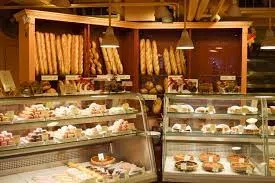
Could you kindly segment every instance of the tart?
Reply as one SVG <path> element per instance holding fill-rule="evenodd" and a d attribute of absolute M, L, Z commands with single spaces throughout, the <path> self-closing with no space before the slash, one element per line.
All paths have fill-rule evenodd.
<path fill-rule="evenodd" d="M 196 162 L 190 161 L 177 161 L 175 164 L 175 166 L 178 170 L 183 171 L 195 171 L 197 169 L 198 165 Z M 181 165 L 184 164 L 184 166 Z"/>
<path fill-rule="evenodd" d="M 241 154 L 232 154 L 228 156 L 227 159 L 230 163 L 242 163 L 239 161 L 243 161 L 241 159 L 245 160 L 244 161 L 244 163 L 248 163 L 249 162 L 249 158 L 245 155 Z"/>
<path fill-rule="evenodd" d="M 205 171 L 212 172 L 221 172 L 224 168 L 224 167 L 221 163 L 213 162 L 204 162 L 202 166 Z"/>
<path fill-rule="evenodd" d="M 252 173 L 255 167 L 253 164 L 249 163 L 245 163 L 233 162 L 232 164 L 231 162 L 231 167 L 234 172 L 239 173 L 246 173 L 249 168 L 252 172 L 250 173 Z"/>
<path fill-rule="evenodd" d="M 214 162 L 218 162 L 220 160 L 220 156 L 217 154 L 209 152 L 204 152 L 200 154 L 199 159 L 203 162 L 209 162 L 209 158 L 210 160 L 212 156 L 212 161 Z"/>
<path fill-rule="evenodd" d="M 99 160 L 98 156 L 93 156 L 91 159 L 91 164 L 98 166 L 104 166 L 114 163 L 116 159 L 114 157 L 108 156 L 104 156 L 104 160 Z"/>
<path fill-rule="evenodd" d="M 191 155 L 187 154 L 182 154 L 181 153 L 174 155 L 175 162 L 176 161 L 193 161 L 194 159 L 195 158 Z"/>

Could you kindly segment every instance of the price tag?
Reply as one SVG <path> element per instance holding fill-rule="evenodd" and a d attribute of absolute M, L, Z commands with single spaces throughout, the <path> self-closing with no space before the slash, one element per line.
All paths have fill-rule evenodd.
<path fill-rule="evenodd" d="M 81 136 L 82 130 L 80 129 L 76 129 L 75 133 L 76 135 L 76 137 L 80 137 Z"/>
<path fill-rule="evenodd" d="M 3 88 L 5 92 L 15 91 L 16 87 L 10 71 L 2 71 L 4 70 L 0 71 L 0 80 L 2 84 Z"/>
<path fill-rule="evenodd" d="M 258 100 L 252 100 L 251 103 L 251 107 L 253 107 L 257 108 L 258 104 Z"/>
<path fill-rule="evenodd" d="M 216 173 L 219 172 L 219 168 L 215 166 L 216 167 L 213 167 L 212 171 Z"/>
<path fill-rule="evenodd" d="M 187 167 L 186 163 L 181 163 L 181 170 L 186 170 L 187 168 Z"/>
<path fill-rule="evenodd" d="M 190 161 L 191 157 L 189 155 L 185 155 L 184 157 L 184 161 Z"/>
<path fill-rule="evenodd" d="M 48 134 L 46 133 L 42 133 L 42 137 L 41 135 L 42 141 L 47 141 L 49 138 Z"/>
<path fill-rule="evenodd" d="M 213 162 L 213 156 L 209 156 L 208 161 L 209 162 Z"/>
<path fill-rule="evenodd" d="M 252 168 L 249 166 L 248 166 L 246 170 L 246 173 L 249 175 L 251 175 L 253 172 Z"/>
<path fill-rule="evenodd" d="M 65 80 L 79 80 L 80 79 L 80 75 L 66 75 L 65 78 Z"/>
<path fill-rule="evenodd" d="M 156 100 L 157 99 L 157 95 L 152 95 L 144 94 L 142 95 L 145 101 L 146 100 Z"/>
<path fill-rule="evenodd" d="M 104 154 L 103 153 L 99 153 L 98 156 L 99 161 L 103 161 L 104 159 Z"/>
<path fill-rule="evenodd" d="M 244 163 L 245 161 L 245 159 L 244 158 L 240 158 L 239 161 L 239 163 Z"/>
<path fill-rule="evenodd" d="M 105 81 L 103 80 L 107 81 L 105 80 L 110 81 L 113 77 L 113 75 L 97 75 L 96 79 L 101 80 Z"/>
<path fill-rule="evenodd" d="M 131 81 L 122 81 L 122 86 L 133 86 L 133 82 Z"/>
<path fill-rule="evenodd" d="M 116 78 L 118 81 L 123 80 L 129 80 L 130 79 L 130 75 L 117 75 Z"/>
<path fill-rule="evenodd" d="M 57 81 L 58 79 L 58 75 L 41 75 L 41 80 L 44 81 Z"/>
<path fill-rule="evenodd" d="M 14 134 L 13 139 L 15 143 L 15 144 L 19 144 L 20 142 L 20 135 L 15 135 Z"/>
<path fill-rule="evenodd" d="M 236 80 L 236 76 L 232 76 L 228 75 L 229 76 L 220 76 L 220 80 L 227 81 L 235 81 Z"/>

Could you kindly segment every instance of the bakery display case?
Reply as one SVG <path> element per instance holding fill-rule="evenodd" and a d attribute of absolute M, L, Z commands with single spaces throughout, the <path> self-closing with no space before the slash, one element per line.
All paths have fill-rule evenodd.
<path fill-rule="evenodd" d="M 195 182 L 197 181 L 210 182 L 221 180 L 227 182 L 234 180 L 240 182 L 249 182 L 253 181 L 264 182 L 271 182 L 275 180 L 270 175 L 268 167 L 269 154 L 268 143 L 274 143 L 273 139 L 268 138 L 266 129 L 267 125 L 266 101 L 266 97 L 262 96 L 238 95 L 220 95 L 178 94 L 165 94 L 164 109 L 163 164 L 163 181 L 176 182 Z"/>
<path fill-rule="evenodd" d="M 132 93 L 115 93 L 113 94 L 101 94 L 74 96 L 23 97 L 1 98 L 0 107 L 0 182 L 30 182 L 34 183 L 49 182 L 53 183 L 70 182 L 152 182 L 156 180 L 155 162 L 152 147 L 150 136 L 148 136 L 146 114 L 144 111 L 144 102 L 141 95 Z"/>

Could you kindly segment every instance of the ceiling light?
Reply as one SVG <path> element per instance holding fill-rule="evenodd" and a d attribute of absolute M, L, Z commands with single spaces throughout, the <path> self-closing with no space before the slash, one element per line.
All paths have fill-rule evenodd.
<path fill-rule="evenodd" d="M 272 31 L 271 22 L 271 18 L 269 18 L 269 27 L 267 31 L 266 32 L 265 37 L 260 48 L 261 49 L 268 50 L 275 49 L 275 43 L 274 32 Z"/>
<path fill-rule="evenodd" d="M 232 4 L 228 10 L 227 15 L 231 17 L 240 17 L 242 16 L 240 8 L 239 8 L 237 0 L 233 0 L 232 3 Z"/>
<path fill-rule="evenodd" d="M 115 48 L 119 47 L 119 43 L 116 37 L 115 36 L 113 28 L 111 26 L 111 0 L 109 0 L 109 11 L 108 9 L 109 15 L 109 25 L 106 30 L 105 34 L 103 35 L 102 40 L 101 47 L 108 48 Z"/>
<path fill-rule="evenodd" d="M 182 32 L 181 37 L 178 42 L 177 45 L 176 49 L 194 49 L 194 46 L 192 41 L 187 31 L 186 30 L 186 15 L 187 17 L 186 12 L 186 0 L 184 0 L 184 30 Z"/>

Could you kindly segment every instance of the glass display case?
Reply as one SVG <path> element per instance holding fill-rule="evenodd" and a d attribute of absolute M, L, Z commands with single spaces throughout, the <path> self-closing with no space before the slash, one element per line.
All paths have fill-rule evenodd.
<path fill-rule="evenodd" d="M 55 183 L 70 182 L 75 183 L 88 182 L 152 182 L 156 180 L 155 162 L 152 147 L 150 136 L 148 136 L 146 115 L 143 108 L 144 102 L 140 94 L 128 93 L 122 94 L 111 94 L 75 96 L 37 97 L 23 97 L 1 98 L 0 103 L 0 182 L 19 183 L 28 182 L 35 183 L 48 182 Z"/>
<path fill-rule="evenodd" d="M 171 182 L 195 182 L 197 181 L 210 182 L 221 180 L 227 182 L 235 180 L 239 182 L 274 182 L 274 177 L 271 176 L 268 166 L 269 154 L 269 143 L 274 143 L 274 139 L 268 138 L 267 125 L 267 107 L 266 103 L 268 97 L 264 96 L 236 95 L 212 95 L 166 94 L 164 103 L 164 117 L 163 156 L 163 180 Z"/>

